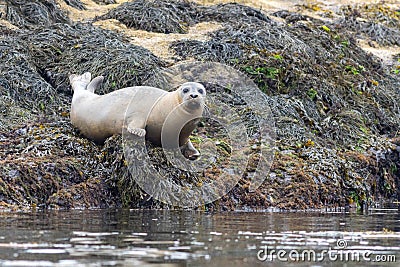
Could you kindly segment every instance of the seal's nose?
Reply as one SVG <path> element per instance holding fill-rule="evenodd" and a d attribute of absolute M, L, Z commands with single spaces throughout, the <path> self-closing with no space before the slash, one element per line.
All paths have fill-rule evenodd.
<path fill-rule="evenodd" d="M 190 97 L 193 98 L 193 99 L 198 97 L 198 95 L 196 94 L 191 94 Z"/>

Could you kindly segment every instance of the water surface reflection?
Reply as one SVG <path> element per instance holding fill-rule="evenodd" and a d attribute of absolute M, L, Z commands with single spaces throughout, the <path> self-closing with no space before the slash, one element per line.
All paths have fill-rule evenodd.
<path fill-rule="evenodd" d="M 374 210 L 366 214 L 317 212 L 272 213 L 234 212 L 213 214 L 209 213 L 189 211 L 100 210 L 84 210 L 39 212 L 29 213 L 0 213 L 0 265 L 5 266 L 205 266 L 291 266 L 329 265 L 334 266 L 357 266 L 361 265 L 378 266 L 376 255 L 381 255 L 381 259 L 393 261 L 384 265 L 397 267 L 400 260 L 400 215 L 396 209 Z M 370 262 L 362 258 L 332 259 L 322 253 L 333 249 L 348 256 L 363 255 L 368 252 Z M 316 253 L 314 258 L 299 258 L 304 251 Z M 286 254 L 287 262 L 283 262 L 284 258 L 275 255 L 279 251 Z M 340 247 L 340 242 L 344 242 L 345 247 Z M 290 258 L 289 253 L 297 258 Z M 266 255 L 272 251 L 276 253 Z"/>

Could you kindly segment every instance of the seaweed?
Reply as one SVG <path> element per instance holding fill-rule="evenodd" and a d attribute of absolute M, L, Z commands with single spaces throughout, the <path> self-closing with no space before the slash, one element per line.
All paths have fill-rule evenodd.
<path fill-rule="evenodd" d="M 261 11 L 250 7 L 234 3 L 221 4 L 210 6 L 201 6 L 188 1 L 139 0 L 137 1 L 124 3 L 114 9 L 110 10 L 107 14 L 98 17 L 94 20 L 112 19 L 116 19 L 128 27 L 143 30 L 162 33 L 188 33 L 188 27 L 200 22 L 211 21 L 240 25 L 243 23 L 258 23 L 271 22 L 270 18 Z"/>
<path fill-rule="evenodd" d="M 383 79 L 383 72 L 379 61 L 356 46 L 350 36 L 324 31 L 321 23 L 314 26 L 307 26 L 301 23 L 288 26 L 271 23 L 243 25 L 240 29 L 230 25 L 210 34 L 210 41 L 197 41 L 183 40 L 172 43 L 171 47 L 182 60 L 191 57 L 203 61 L 222 61 L 241 70 L 251 77 L 268 96 L 289 95 L 289 99 L 282 99 L 284 105 L 277 102 L 281 97 L 271 99 L 270 105 L 280 107 L 275 109 L 277 122 L 281 122 L 289 128 L 279 127 L 282 139 L 303 142 L 311 137 L 316 138 L 323 137 L 319 141 L 326 145 L 342 147 L 358 142 L 368 128 L 374 134 L 395 134 L 395 130 L 400 126 L 398 99 L 395 86 L 389 85 L 393 82 L 390 78 Z M 316 133 L 316 135 L 300 134 L 302 132 Z M 335 125 L 343 125 L 339 129 Z M 298 132 L 298 137 L 293 139 Z"/>
<path fill-rule="evenodd" d="M 286 10 L 282 10 L 278 11 L 271 14 L 276 17 L 285 19 L 286 23 L 295 23 L 301 21 L 306 21 L 317 22 L 318 20 L 309 16 L 301 14 L 294 12 L 290 12 Z"/>
<path fill-rule="evenodd" d="M 90 142 L 86 140 L 78 140 L 73 137 L 75 133 L 72 127 L 68 126 L 65 121 L 59 119 L 59 123 L 37 123 L 36 125 L 31 122 L 27 126 L 4 132 L 5 139 L 2 143 L 1 156 L 2 160 L 1 169 L 1 177 L 3 201 L 7 201 L 10 205 L 17 201 L 20 206 L 36 205 L 41 206 L 46 205 L 48 197 L 62 188 L 77 183 L 82 183 L 85 179 L 85 168 L 88 167 L 95 169 L 91 162 L 90 157 L 95 154 L 95 150 L 90 149 Z"/>
<path fill-rule="evenodd" d="M 353 17 L 347 17 L 349 18 L 342 19 L 336 22 L 336 26 L 338 30 L 345 28 L 352 30 L 358 33 L 363 37 L 368 37 L 372 40 L 377 42 L 378 44 L 386 46 L 391 45 L 395 45 L 400 46 L 400 33 L 399 29 L 400 25 L 396 27 L 388 27 L 379 23 L 372 22 L 370 21 L 366 22 L 360 21 Z"/>
<path fill-rule="evenodd" d="M 399 13 L 396 9 L 385 4 L 379 3 L 381 4 L 358 4 L 353 6 L 345 5 L 337 12 L 344 17 L 333 23 L 339 30 L 347 29 L 356 32 L 360 37 L 369 38 L 381 45 L 400 45 L 400 17 Z"/>
<path fill-rule="evenodd" d="M 252 7 L 247 6 L 236 3 L 227 3 L 225 4 L 220 4 L 208 6 L 201 6 L 197 9 L 199 9 L 198 21 L 213 21 L 225 23 L 238 26 L 243 24 L 256 23 L 272 23 L 271 19 L 261 10 L 256 9 Z"/>
<path fill-rule="evenodd" d="M 53 0 L 36 0 L 32 1 L 16 0 L 6 0 L 6 12 L 5 16 L 8 21 L 16 26 L 20 28 L 29 28 L 49 26 L 54 23 L 70 23 L 69 19 L 65 12 L 60 9 L 57 3 Z"/>
<path fill-rule="evenodd" d="M 96 20 L 109 19 L 116 19 L 123 23 L 128 27 L 148 31 L 164 33 L 186 33 L 189 26 L 195 23 L 195 19 L 197 7 L 194 3 L 186 1 L 145 0 L 136 0 L 138 1 L 124 3 L 102 16 L 96 18 Z"/>
<path fill-rule="evenodd" d="M 336 203 L 341 206 L 347 206 L 353 196 L 357 196 L 358 200 L 367 203 L 380 195 L 395 196 L 396 172 L 391 178 L 384 175 L 392 161 L 385 160 L 381 163 L 387 167 L 377 167 L 373 159 L 380 158 L 372 151 L 378 151 L 390 159 L 395 153 L 392 143 L 385 136 L 396 137 L 400 126 L 400 114 L 399 79 L 391 75 L 382 65 L 380 60 L 358 47 L 351 28 L 338 27 L 339 22 L 330 23 L 296 13 L 278 12 L 272 15 L 285 18 L 286 22 L 281 24 L 268 21 L 242 23 L 239 28 L 235 22 L 225 21 L 223 29 L 210 33 L 208 41 L 184 40 L 173 42 L 170 47 L 174 50 L 179 60 L 186 60 L 192 58 L 202 61 L 217 61 L 233 66 L 249 76 L 267 96 L 267 100 L 274 114 L 277 132 L 278 150 L 271 173 L 251 201 L 247 196 L 246 183 L 242 181 L 222 203 L 229 203 L 229 199 L 257 206 L 253 199 L 258 199 L 260 206 L 271 205 L 283 208 L 306 208 L 320 204 Z M 399 35 L 394 30 L 384 33 L 391 37 L 386 40 L 396 39 Z M 338 151 L 353 151 L 358 157 L 350 158 Z M 377 179 L 381 184 L 375 188 L 373 179 Z M 371 161 L 360 161 L 363 155 Z"/>
<path fill-rule="evenodd" d="M 94 2 L 101 5 L 115 4 L 117 3 L 116 0 L 93 0 L 93 2 Z"/>
<path fill-rule="evenodd" d="M 87 9 L 85 5 L 85 4 L 82 3 L 81 0 L 64 0 L 64 1 L 66 4 L 79 10 L 85 10 Z"/>
<path fill-rule="evenodd" d="M 46 110 L 52 113 L 56 111 L 56 107 L 58 103 L 55 103 L 57 96 L 56 90 L 41 77 L 37 71 L 35 66 L 30 62 L 28 57 L 22 52 L 17 51 L 17 49 L 21 43 L 18 43 L 13 40 L 0 40 L 0 62 L 2 63 L 0 66 L 0 88 L 3 96 L 13 100 L 22 107 L 29 107 L 29 113 L 39 114 Z"/>
<path fill-rule="evenodd" d="M 50 28 L 38 28 L 27 31 L 23 30 L 14 31 L 0 40 L 0 139 L 0 157 L 2 162 L 0 173 L 0 195 L 3 203 L 20 207 L 36 206 L 41 208 L 52 207 L 71 208 L 75 207 L 112 206 L 121 202 L 118 193 L 113 193 L 112 183 L 106 183 L 111 166 L 107 165 L 104 156 L 105 150 L 83 137 L 72 126 L 68 119 L 71 96 L 71 92 L 67 78 L 70 73 L 80 73 L 90 70 L 96 75 L 104 74 L 106 80 L 103 92 L 130 85 L 138 85 L 164 64 L 147 50 L 130 44 L 120 35 L 90 25 L 78 23 L 74 25 L 62 24 L 55 24 Z"/>
<path fill-rule="evenodd" d="M 91 24 L 81 24 L 79 23 L 71 26 L 60 24 L 53 25 L 52 29 L 45 29 L 35 30 L 34 34 L 23 34 L 18 37 L 23 41 L 31 43 L 27 52 L 43 77 L 47 81 L 58 90 L 66 93 L 70 91 L 68 76 L 72 73 L 82 73 L 89 70 L 95 76 L 101 75 L 105 76 L 105 81 L 102 88 L 97 93 L 106 93 L 116 89 L 131 86 L 139 85 L 151 76 L 154 70 L 164 65 L 164 63 L 146 49 L 129 43 L 124 37 L 118 34 L 92 26 Z"/>
<path fill-rule="evenodd" d="M 286 19 L 281 23 L 273 21 L 261 10 L 237 4 L 227 4 L 204 6 L 185 1 L 159 1 L 139 1 L 123 4 L 98 19 L 115 18 L 138 29 L 167 33 L 171 32 L 186 33 L 190 25 L 205 21 L 222 22 L 223 28 L 209 34 L 208 41 L 184 40 L 173 42 L 170 48 L 176 52 L 175 60 L 196 60 L 221 62 L 232 66 L 253 80 L 265 95 L 265 100 L 271 108 L 276 125 L 277 141 L 273 165 L 263 184 L 255 192 L 249 192 L 249 179 L 259 163 L 257 148 L 256 115 L 243 107 L 243 101 L 226 88 L 202 81 L 209 92 L 241 115 L 254 148 L 245 151 L 250 157 L 246 170 L 236 186 L 220 200 L 201 208 L 213 210 L 229 210 L 238 208 L 275 207 L 283 209 L 298 209 L 343 206 L 353 203 L 374 203 L 382 197 L 386 199 L 399 198 L 399 176 L 400 80 L 396 71 L 385 68 L 379 60 L 358 47 L 354 37 L 367 37 L 382 44 L 398 44 L 398 14 L 384 5 L 347 7 L 337 13 L 347 17 L 332 22 L 319 20 L 296 12 L 275 12 L 270 15 Z M 124 87 L 147 84 L 150 78 L 168 64 L 142 47 L 130 44 L 129 39 L 121 34 L 101 29 L 89 23 L 72 23 L 53 0 L 20 1 L 9 0 L 4 18 L 20 28 L 16 29 L 1 26 L 0 57 L 0 206 L 70 208 L 103 207 L 172 208 L 155 200 L 140 188 L 129 171 L 123 149 L 122 136 L 112 136 L 100 147 L 84 137 L 70 123 L 68 117 L 72 93 L 67 78 L 69 74 L 90 71 L 94 76 L 105 75 L 104 84 L 97 93 L 102 94 Z M 218 123 L 204 119 L 192 136 L 194 145 L 200 145 L 205 135 L 217 145 L 217 161 L 203 172 L 183 171 L 170 164 L 161 148 L 145 143 L 152 167 L 166 178 L 158 187 L 177 186 L 191 188 L 215 181 L 223 189 L 224 181 L 217 178 L 227 166 L 232 144 Z M 80 1 L 66 1 L 78 8 Z"/>

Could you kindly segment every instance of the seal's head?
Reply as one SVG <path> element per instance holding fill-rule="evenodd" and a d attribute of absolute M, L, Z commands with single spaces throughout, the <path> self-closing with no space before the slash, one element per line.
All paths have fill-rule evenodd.
<path fill-rule="evenodd" d="M 205 103 L 206 90 L 202 84 L 194 82 L 186 82 L 179 87 L 178 92 L 184 108 L 189 112 L 195 110 L 202 109 Z"/>

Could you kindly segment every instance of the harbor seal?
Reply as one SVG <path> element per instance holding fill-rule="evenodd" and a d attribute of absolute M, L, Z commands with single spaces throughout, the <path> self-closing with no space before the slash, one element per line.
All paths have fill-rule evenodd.
<path fill-rule="evenodd" d="M 121 134 L 124 126 L 132 134 L 145 138 L 156 145 L 165 144 L 161 140 L 161 136 L 170 136 L 174 133 L 182 152 L 185 157 L 192 160 L 198 158 L 200 154 L 189 140 L 189 136 L 195 128 L 204 110 L 206 91 L 202 84 L 194 82 L 186 82 L 174 91 L 168 92 L 158 88 L 145 86 L 140 86 L 123 88 L 104 95 L 99 95 L 94 92 L 103 81 L 103 77 L 99 76 L 91 80 L 91 74 L 87 72 L 82 75 L 71 74 L 69 78 L 73 93 L 70 116 L 71 123 L 81 131 L 83 135 L 99 144 L 103 143 L 108 137 L 117 134 Z M 181 129 L 178 140 L 176 134 L 177 129 Z M 164 124 L 168 117 L 168 125 Z"/>

